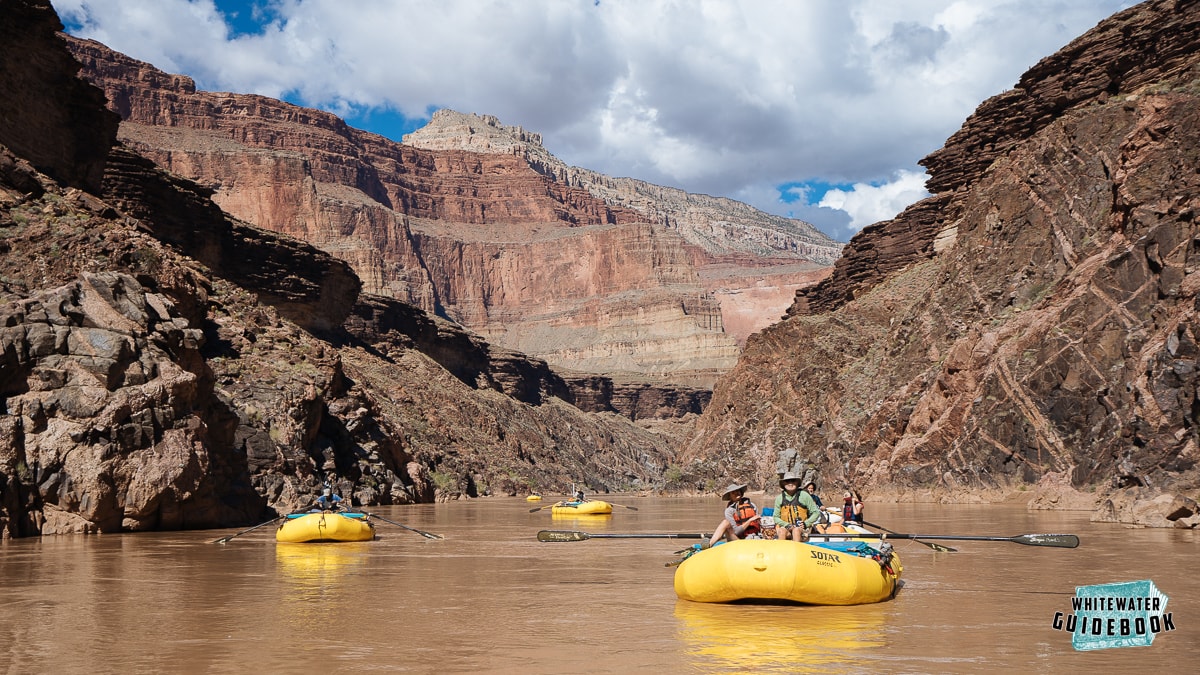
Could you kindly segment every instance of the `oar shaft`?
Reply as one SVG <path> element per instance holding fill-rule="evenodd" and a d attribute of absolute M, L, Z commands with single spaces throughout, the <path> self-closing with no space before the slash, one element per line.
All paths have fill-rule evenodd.
<path fill-rule="evenodd" d="M 430 539 L 444 539 L 444 536 L 439 534 L 428 532 L 411 527 L 398 522 L 387 519 L 372 513 L 368 513 L 364 511 L 363 514 L 368 517 L 372 517 L 382 521 L 402 528 L 413 532 Z"/>
<path fill-rule="evenodd" d="M 591 538 L 664 538 L 687 539 L 699 539 L 706 538 L 711 535 L 696 533 L 631 533 L 627 534 L 615 533 L 594 533 L 587 535 Z"/>
<path fill-rule="evenodd" d="M 225 543 L 236 537 L 273 523 L 283 518 L 284 517 L 280 516 L 265 522 L 246 529 L 229 536 L 219 538 L 211 543 Z"/>
<path fill-rule="evenodd" d="M 1004 541 L 1026 545 L 1071 548 L 1079 546 L 1079 540 L 1077 536 L 1072 534 L 1026 534 L 1009 537 L 995 536 L 963 535 L 942 535 L 897 533 L 877 534 L 873 533 L 865 534 L 854 533 L 836 534 L 827 534 L 811 533 L 809 538 L 825 538 L 891 539 L 914 540 L 922 539 L 960 541 Z"/>

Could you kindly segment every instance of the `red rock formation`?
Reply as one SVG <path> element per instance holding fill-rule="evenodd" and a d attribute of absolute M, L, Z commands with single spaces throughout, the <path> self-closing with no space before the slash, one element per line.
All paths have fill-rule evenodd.
<path fill-rule="evenodd" d="M 1125 494 L 1195 496 L 1198 487 L 1197 340 L 1196 217 L 1200 202 L 1200 99 L 1193 85 L 1200 70 L 1200 3 L 1157 0 L 1117 14 L 1028 72 L 1015 90 L 986 101 L 942 150 L 926 159 L 937 195 L 855 237 L 831 278 L 801 295 L 787 320 L 751 337 L 737 368 L 720 382 L 686 452 L 696 476 L 730 471 L 770 485 L 779 452 L 792 448 L 819 468 L 825 485 L 864 484 L 878 497 L 972 499 L 1023 491 L 1037 505 L 1102 503 L 1101 518 L 1191 527 L 1198 521 L 1184 508 L 1146 518 Z"/>
<path fill-rule="evenodd" d="M 780 316 L 784 299 L 751 318 L 738 317 L 736 337 L 724 331 L 722 307 L 750 314 L 769 300 L 738 304 L 737 292 L 767 272 L 792 288 L 812 281 L 814 271 L 834 260 L 840 247 L 806 224 L 760 213 L 744 205 L 566 167 L 547 153 L 536 136 L 444 110 L 407 145 L 350 128 L 334 116 L 256 96 L 197 91 L 190 78 L 168 75 L 88 41 L 68 40 L 90 79 L 104 88 L 122 119 L 121 138 L 128 146 L 168 170 L 210 186 L 221 208 L 258 226 L 301 238 L 349 262 L 371 293 L 388 295 L 450 318 L 502 346 L 541 358 L 558 368 L 645 378 L 658 382 L 706 386 L 735 362 L 739 339 Z M 714 288 L 702 283 L 698 271 L 709 265 L 723 266 L 724 282 Z M 751 270 L 748 282 L 728 271 L 740 268 Z M 811 261 L 798 271 L 797 261 Z"/>

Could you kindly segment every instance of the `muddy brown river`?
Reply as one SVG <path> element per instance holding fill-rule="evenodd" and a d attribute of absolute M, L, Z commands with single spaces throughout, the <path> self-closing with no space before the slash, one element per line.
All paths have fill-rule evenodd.
<path fill-rule="evenodd" d="M 609 501 L 639 509 L 616 508 L 612 516 L 559 519 L 521 499 L 485 499 L 444 504 L 367 509 L 390 520 L 446 536 L 437 542 L 380 522 L 376 541 L 341 544 L 275 544 L 272 525 L 215 545 L 212 540 L 241 530 L 60 537 L 0 543 L 0 673 L 588 673 L 673 672 L 701 673 L 842 672 L 935 673 L 1190 670 L 1200 655 L 1199 537 L 1192 531 L 1144 529 L 1090 522 L 1087 512 L 1027 512 L 1022 507 L 868 504 L 867 519 L 900 533 L 1004 536 L 1041 532 L 1078 534 L 1083 544 L 1077 549 L 1034 547 L 1008 542 L 940 541 L 959 550 L 939 553 L 914 541 L 895 541 L 904 565 L 903 587 L 892 601 L 852 607 L 744 604 L 712 605 L 677 600 L 672 585 L 674 551 L 692 542 L 669 539 L 598 539 L 567 543 L 541 543 L 534 538 L 540 528 L 610 533 L 712 532 L 723 506 L 718 498 L 646 498 L 612 496 Z M 1070 614 L 1077 586 L 1151 580 L 1167 598 L 1173 630 L 1161 629 L 1150 646 L 1077 651 L 1070 633 L 1053 627 L 1056 612 Z"/>

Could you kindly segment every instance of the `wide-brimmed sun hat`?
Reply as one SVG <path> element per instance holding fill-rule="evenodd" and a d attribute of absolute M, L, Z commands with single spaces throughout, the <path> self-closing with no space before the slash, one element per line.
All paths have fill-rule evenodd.
<path fill-rule="evenodd" d="M 786 482 L 793 482 L 797 483 L 798 488 L 802 478 L 793 472 L 787 472 L 780 478 L 779 483 L 780 487 L 782 488 Z"/>
<path fill-rule="evenodd" d="M 730 494 L 736 491 L 744 493 L 748 485 L 744 484 L 730 483 L 721 493 L 722 499 L 727 499 Z"/>

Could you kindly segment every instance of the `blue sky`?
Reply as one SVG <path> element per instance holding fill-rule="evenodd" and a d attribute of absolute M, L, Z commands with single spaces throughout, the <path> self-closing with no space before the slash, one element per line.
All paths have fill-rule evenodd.
<path fill-rule="evenodd" d="M 540 133 L 548 150 L 568 164 L 745 202 L 763 210 L 806 220 L 843 242 L 867 224 L 891 217 L 926 194 L 920 159 L 943 145 L 982 101 L 1013 86 L 1022 72 L 1132 2 L 1103 0 L 459 0 L 51 0 L 68 29 L 168 72 L 191 75 L 202 89 L 260 94 L 338 113 L 352 125 L 399 140 L 440 108 L 497 116 L 502 123 Z"/>

